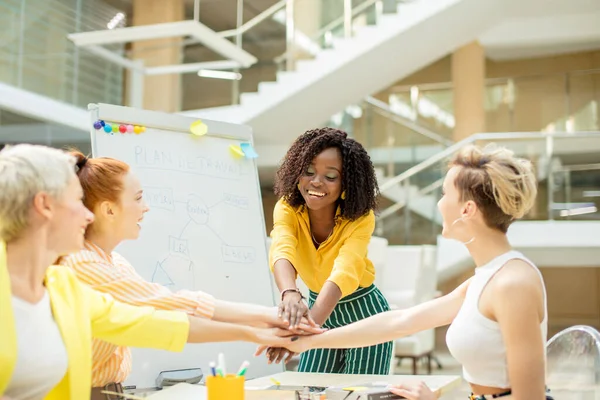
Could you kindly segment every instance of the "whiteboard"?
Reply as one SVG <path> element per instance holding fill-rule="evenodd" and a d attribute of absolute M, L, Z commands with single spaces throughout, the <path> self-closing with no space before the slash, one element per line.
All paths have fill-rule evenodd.
<path fill-rule="evenodd" d="M 140 179 L 150 211 L 145 214 L 139 239 L 120 244 L 116 251 L 125 257 L 142 277 L 150 281 L 160 283 L 174 290 L 185 289 L 206 291 L 219 299 L 273 306 L 275 302 L 267 257 L 265 226 L 256 159 L 233 156 L 229 146 L 252 142 L 251 129 L 247 126 L 204 120 L 209 132 L 204 136 L 191 135 L 189 129 L 193 118 L 104 104 L 89 105 L 92 123 L 99 120 L 110 123 L 138 125 L 147 128 L 143 133 L 110 133 L 90 128 L 93 157 L 112 157 L 127 162 L 136 176 Z M 228 371 L 236 372 L 244 360 L 250 361 L 247 379 L 281 372 L 284 366 L 268 365 L 265 357 L 253 358 L 256 345 L 248 343 L 237 342 L 233 343 L 199 344 L 187 345 L 182 353 L 132 348 L 133 362 L 132 372 L 124 385 L 141 388 L 154 387 L 156 378 L 161 371 L 201 367 L 206 377 L 209 362 L 216 361 L 219 352 L 224 352 Z"/>

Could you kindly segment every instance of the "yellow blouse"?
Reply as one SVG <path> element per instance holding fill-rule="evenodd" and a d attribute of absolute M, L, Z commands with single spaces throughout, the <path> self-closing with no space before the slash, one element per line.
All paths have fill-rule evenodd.
<path fill-rule="evenodd" d="M 286 259 L 292 264 L 303 281 L 311 291 L 319 293 L 326 281 L 331 281 L 339 287 L 342 293 L 342 298 L 354 292 L 360 287 L 368 287 L 374 282 L 375 272 L 373 264 L 367 257 L 367 250 L 375 225 L 375 217 L 372 211 L 367 215 L 351 222 L 339 216 L 339 208 L 336 217 L 336 222 L 331 236 L 316 249 L 313 243 L 308 212 L 306 205 L 294 208 L 282 199 L 277 202 L 274 211 L 274 227 L 271 233 L 272 243 L 270 251 L 270 266 L 272 271 L 277 260 Z"/>
<path fill-rule="evenodd" d="M 180 352 L 186 343 L 189 332 L 189 322 L 186 313 L 171 311 L 157 311 L 150 307 L 136 307 L 117 302 L 109 295 L 102 294 L 91 289 L 78 281 L 70 268 L 56 266 L 47 268 L 45 283 L 50 298 L 53 314 L 62 336 L 67 351 L 68 363 L 67 372 L 61 382 L 46 396 L 45 400 L 77 400 L 90 399 L 92 359 L 92 336 L 120 346 L 132 346 L 154 348 Z M 0 398 L 10 382 L 17 358 L 17 341 L 15 329 L 9 276 L 6 263 L 6 245 L 0 241 L 0 327 Z"/>

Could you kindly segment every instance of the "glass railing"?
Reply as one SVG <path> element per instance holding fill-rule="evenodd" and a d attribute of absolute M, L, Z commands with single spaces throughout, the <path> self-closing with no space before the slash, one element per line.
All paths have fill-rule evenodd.
<path fill-rule="evenodd" d="M 466 144 L 486 145 L 492 143 L 511 149 L 518 155 L 532 161 L 538 178 L 538 194 L 536 204 L 523 219 L 528 220 L 600 220 L 600 132 L 546 133 L 535 132 L 531 133 L 506 133 L 476 134 L 469 138 L 446 148 L 435 155 L 407 169 L 392 178 L 385 178 L 380 179 L 381 197 L 381 211 L 378 217 L 376 234 L 387 237 L 391 244 L 435 244 L 441 231 L 441 220 L 437 208 L 437 202 L 441 196 L 441 186 L 448 162 L 455 153 Z"/>
<path fill-rule="evenodd" d="M 486 132 L 524 132 L 539 131 L 558 132 L 595 131 L 600 130 L 600 98 L 596 89 L 600 81 L 600 69 L 590 69 L 557 74 L 486 79 L 484 105 L 486 116 Z M 408 114 L 412 113 L 416 122 L 431 126 L 441 134 L 452 137 L 453 121 L 449 116 L 454 115 L 453 90 L 451 82 L 429 84 L 404 86 L 396 86 L 387 100 L 391 106 Z"/>
<path fill-rule="evenodd" d="M 280 70 L 293 70 L 298 60 L 314 57 L 324 49 L 333 47 L 336 40 L 340 38 L 348 38 L 353 36 L 358 28 L 368 25 L 376 25 L 379 17 L 384 11 L 384 0 L 331 0 L 327 1 L 313 0 L 288 0 L 286 8 L 279 16 L 281 21 L 286 27 L 286 51 L 274 59 Z"/>
<path fill-rule="evenodd" d="M 123 100 L 123 69 L 77 48 L 67 38 L 67 34 L 75 32 L 104 29 L 112 20 L 116 27 L 123 24 L 124 15 L 117 9 L 97 0 L 1 0 L 0 6 L 0 81 L 5 83 L 61 101 L 84 107 L 91 102 L 100 102 L 121 104 Z M 112 51 L 122 51 L 122 47 L 113 47 Z"/>

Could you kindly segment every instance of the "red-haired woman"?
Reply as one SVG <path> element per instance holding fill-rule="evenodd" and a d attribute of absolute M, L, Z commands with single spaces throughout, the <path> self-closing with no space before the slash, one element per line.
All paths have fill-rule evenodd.
<path fill-rule="evenodd" d="M 137 239 L 141 228 L 140 222 L 149 209 L 143 198 L 143 192 L 140 182 L 125 162 L 111 158 L 88 158 L 78 152 L 73 152 L 79 168 L 77 174 L 84 192 L 83 201 L 86 207 L 94 213 L 95 219 L 86 230 L 84 250 L 61 259 L 61 264 L 71 267 L 79 279 L 98 291 L 111 294 L 114 298 L 125 303 L 141 306 L 151 306 L 158 309 L 184 311 L 191 315 L 226 322 L 250 325 L 287 327 L 287 323 L 277 317 L 277 309 L 255 305 L 232 303 L 218 300 L 209 294 L 197 291 L 182 290 L 174 292 L 161 285 L 144 280 L 124 257 L 113 251 L 121 241 Z M 96 339 L 93 344 L 92 400 L 107 386 L 113 388 L 125 380 L 131 371 L 131 354 L 129 348 L 116 346 Z M 303 329 L 312 330 L 305 324 Z"/>

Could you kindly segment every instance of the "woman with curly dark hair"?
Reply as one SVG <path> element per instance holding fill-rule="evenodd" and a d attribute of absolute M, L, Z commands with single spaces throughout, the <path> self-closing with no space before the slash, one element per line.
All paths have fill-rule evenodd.
<path fill-rule="evenodd" d="M 333 128 L 313 129 L 300 136 L 290 148 L 276 176 L 275 191 L 279 199 L 274 211 L 274 228 L 271 235 L 270 265 L 281 293 L 280 315 L 295 327 L 303 316 L 327 328 L 337 328 L 388 310 L 389 306 L 383 295 L 373 284 L 375 276 L 374 266 L 367 256 L 367 250 L 375 224 L 374 212 L 378 190 L 374 169 L 369 156 L 363 147 L 344 132 Z M 378 345 L 357 349 L 314 349 L 301 354 L 299 372 L 365 374 L 387 374 L 390 368 L 392 341 Z M 283 349 L 269 349 L 266 354 L 270 361 L 278 362 L 285 358 L 287 363 L 292 354 Z M 295 283 L 298 274 L 310 290 L 308 305 Z"/>

